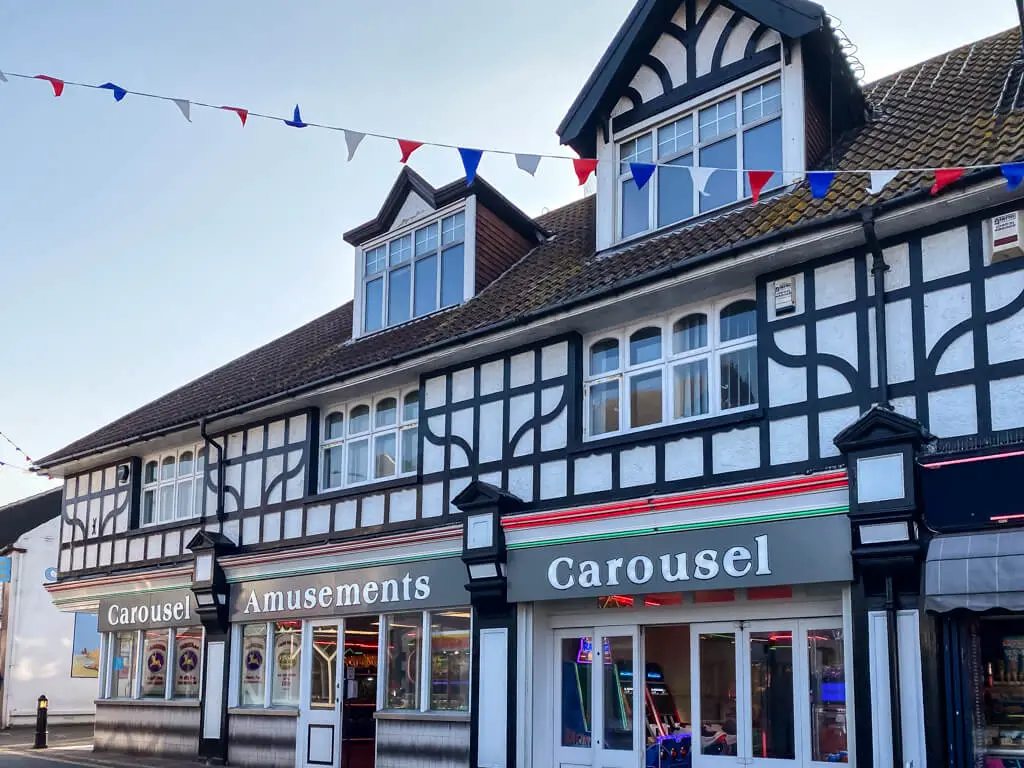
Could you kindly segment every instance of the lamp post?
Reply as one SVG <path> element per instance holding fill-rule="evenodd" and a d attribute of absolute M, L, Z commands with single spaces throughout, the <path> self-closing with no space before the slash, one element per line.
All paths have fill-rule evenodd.
<path fill-rule="evenodd" d="M 47 740 L 48 698 L 44 695 L 40 695 L 37 702 L 37 712 L 35 736 L 33 747 L 35 749 L 48 748 Z"/>

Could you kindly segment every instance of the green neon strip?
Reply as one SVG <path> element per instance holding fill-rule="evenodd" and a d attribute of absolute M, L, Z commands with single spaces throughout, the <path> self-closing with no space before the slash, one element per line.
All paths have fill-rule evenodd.
<path fill-rule="evenodd" d="M 744 517 L 718 521 L 686 523 L 633 530 L 581 535 L 527 542 L 511 543 L 507 545 L 507 549 L 520 549 L 543 546 L 639 536 L 645 535 L 733 526 L 743 524 L 805 518 L 847 513 L 849 509 L 847 505 L 828 508 L 790 512 L 786 512 Z"/>
<path fill-rule="evenodd" d="M 238 583 L 253 580 L 301 575 L 312 573 L 330 573 L 391 564 L 440 559 L 461 554 L 461 550 L 452 550 L 428 555 L 411 555 L 393 558 L 389 558 L 349 565 L 333 567 L 314 567 L 269 573 L 256 576 L 240 577 L 227 578 L 228 583 Z"/>

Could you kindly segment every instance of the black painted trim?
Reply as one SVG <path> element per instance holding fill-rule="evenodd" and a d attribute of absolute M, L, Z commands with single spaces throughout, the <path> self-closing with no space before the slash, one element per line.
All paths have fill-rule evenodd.
<path fill-rule="evenodd" d="M 721 69 L 721 63 L 724 52 L 730 38 L 739 24 L 745 17 L 741 13 L 734 11 L 719 37 L 713 53 L 711 67 L 712 72 Z M 743 58 L 749 58 L 748 55 Z"/>
<path fill-rule="evenodd" d="M 643 65 L 655 72 L 659 79 L 664 93 L 671 91 L 673 87 L 671 76 L 665 64 L 653 55 L 649 54 L 643 59 Z"/>
<path fill-rule="evenodd" d="M 759 24 L 748 40 L 745 47 L 744 56 L 749 57 L 755 54 L 758 46 L 763 38 L 770 28 L 764 24 Z"/>

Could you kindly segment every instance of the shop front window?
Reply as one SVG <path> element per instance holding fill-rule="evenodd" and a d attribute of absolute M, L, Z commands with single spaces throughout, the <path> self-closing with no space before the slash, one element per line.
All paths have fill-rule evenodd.
<path fill-rule="evenodd" d="M 241 706 L 250 706 L 263 707 L 265 703 L 267 656 L 267 641 L 268 629 L 265 623 L 242 626 L 241 632 L 241 660 L 242 664 L 239 702 Z"/>
<path fill-rule="evenodd" d="M 971 648 L 968 654 L 968 676 L 972 684 L 975 699 L 979 704 L 980 722 L 975 722 L 975 749 L 977 754 L 985 754 L 988 760 L 984 765 L 1003 766 L 1015 766 L 1024 761 L 1024 619 L 1007 616 L 980 617 L 969 625 Z"/>
<path fill-rule="evenodd" d="M 737 724 L 736 697 L 737 693 L 736 646 L 736 635 L 731 633 L 710 633 L 699 635 L 700 681 L 701 753 L 707 755 L 737 756 Z"/>
<path fill-rule="evenodd" d="M 430 709 L 445 711 L 469 711 L 471 616 L 470 611 L 444 611 L 431 614 L 431 630 L 430 641 L 431 675 Z"/>
<path fill-rule="evenodd" d="M 142 685 L 141 690 L 142 698 L 150 698 L 165 699 L 166 691 L 168 647 L 168 630 L 163 630 L 144 631 L 143 636 Z"/>
<path fill-rule="evenodd" d="M 115 633 L 113 637 L 113 650 L 111 667 L 112 671 L 112 680 L 111 697 L 116 698 L 134 698 L 137 663 L 137 631 Z"/>
<path fill-rule="evenodd" d="M 302 639 L 302 621 L 278 621 L 274 626 L 273 680 L 271 702 L 273 706 L 297 707 L 299 703 L 299 679 Z"/>
<path fill-rule="evenodd" d="M 416 613 L 390 615 L 387 620 L 387 686 L 385 698 L 386 707 L 390 709 L 419 709 L 419 693 L 422 623 L 422 614 Z"/>
<path fill-rule="evenodd" d="M 561 712 L 560 735 L 562 746 L 590 748 L 592 743 L 591 680 L 590 668 L 591 658 L 588 648 L 592 648 L 592 637 L 568 637 L 561 640 Z"/>
<path fill-rule="evenodd" d="M 314 707 L 334 708 L 335 704 L 335 680 L 337 664 L 338 642 L 338 628 L 334 624 L 321 626 L 314 625 L 313 630 L 310 675 L 310 704 Z"/>
<path fill-rule="evenodd" d="M 177 699 L 198 699 L 200 694 L 200 679 L 202 671 L 203 629 L 196 627 L 176 630 L 174 634 L 174 678 L 172 698 Z"/>
<path fill-rule="evenodd" d="M 175 699 L 197 700 L 200 695 L 204 638 L 202 627 L 184 627 L 186 628 L 120 632 L 104 636 L 111 645 L 106 670 L 111 686 L 100 694 L 111 698 L 163 700 Z"/>
<path fill-rule="evenodd" d="M 848 752 L 844 654 L 842 632 L 838 629 L 808 629 L 807 634 L 810 684 L 809 699 L 811 703 L 811 756 L 814 761 L 825 762 L 845 762 Z"/>
<path fill-rule="evenodd" d="M 793 665 L 793 637 L 791 632 L 751 632 L 749 639 L 749 646 L 751 673 L 751 703 L 753 756 L 758 758 L 795 759 Z"/>

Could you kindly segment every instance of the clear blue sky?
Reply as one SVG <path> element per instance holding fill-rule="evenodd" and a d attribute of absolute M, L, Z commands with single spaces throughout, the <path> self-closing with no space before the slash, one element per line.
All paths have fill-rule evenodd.
<path fill-rule="evenodd" d="M 33 456 L 43 455 L 352 297 L 352 253 L 340 233 L 374 215 L 399 169 L 396 144 L 367 138 L 353 163 L 347 163 L 341 134 L 252 121 L 242 130 L 235 115 L 196 110 L 188 125 L 173 104 L 128 98 L 119 104 L 106 92 L 70 88 L 56 100 L 46 82 L 14 80 L 0 86 L 0 427 Z M 0 70 L 63 77 L 285 115 L 299 102 L 307 120 L 419 139 L 538 152 L 560 152 L 554 129 L 631 6 L 632 0 L 518 0 L 512 3 L 472 0 L 287 0 L 0 0 Z M 870 79 L 1015 24 L 1014 0 L 977 0 L 968 10 L 951 0 L 923 4 L 918 0 L 835 0 L 827 4 L 859 48 Z M 536 179 L 517 171 L 509 158 L 485 157 L 479 171 L 531 215 L 581 195 L 567 164 L 543 163 Z M 455 151 L 422 148 L 411 164 L 436 185 L 462 175 Z M 46 483 L 0 467 L 0 504 L 46 487 Z M 12 450 L 0 444 L 0 460 L 18 460 Z"/>

